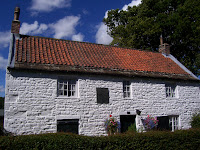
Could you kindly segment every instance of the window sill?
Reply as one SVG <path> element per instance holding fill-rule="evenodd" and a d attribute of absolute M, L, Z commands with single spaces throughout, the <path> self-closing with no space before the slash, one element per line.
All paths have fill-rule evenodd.
<path fill-rule="evenodd" d="M 126 98 L 123 97 L 124 100 L 131 100 L 133 98 L 129 97 L 124 97 Z"/>
<path fill-rule="evenodd" d="M 80 97 L 72 97 L 62 96 L 58 96 L 55 98 L 60 99 L 78 99 Z"/>
<path fill-rule="evenodd" d="M 175 100 L 179 98 L 177 97 L 166 97 L 166 99 L 171 99 Z"/>

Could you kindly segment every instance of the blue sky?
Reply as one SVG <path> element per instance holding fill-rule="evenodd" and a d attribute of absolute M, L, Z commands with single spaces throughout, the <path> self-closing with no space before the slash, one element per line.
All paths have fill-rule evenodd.
<path fill-rule="evenodd" d="M 21 10 L 19 19 L 21 23 L 20 34 L 40 36 L 50 37 L 54 38 L 95 43 L 104 44 L 108 44 L 113 40 L 106 32 L 107 28 L 102 22 L 103 18 L 106 17 L 106 13 L 108 10 L 115 9 L 119 8 L 120 9 L 126 10 L 127 6 L 138 5 L 142 0 L 83 0 L 1 0 L 0 11 L 1 16 L 0 27 L 0 95 L 1 97 L 5 95 L 5 76 L 8 54 L 9 49 L 10 35 L 11 23 L 13 19 L 14 15 L 14 10 L 16 6 L 19 6 Z"/>

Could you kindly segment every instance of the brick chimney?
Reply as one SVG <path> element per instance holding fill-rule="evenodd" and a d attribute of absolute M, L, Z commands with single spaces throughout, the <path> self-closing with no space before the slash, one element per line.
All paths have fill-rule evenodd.
<path fill-rule="evenodd" d="M 20 28 L 20 20 L 19 22 L 20 8 L 18 7 L 16 7 L 14 13 L 14 20 L 12 22 L 11 33 L 15 33 L 19 34 Z"/>
<path fill-rule="evenodd" d="M 163 44 L 163 39 L 161 34 L 160 39 L 159 52 L 166 55 L 167 57 L 170 53 L 170 45 L 166 43 Z"/>

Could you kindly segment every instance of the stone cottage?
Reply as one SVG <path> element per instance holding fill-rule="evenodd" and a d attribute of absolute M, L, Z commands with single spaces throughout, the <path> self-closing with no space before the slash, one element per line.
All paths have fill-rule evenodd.
<path fill-rule="evenodd" d="M 9 51 L 9 62 L 7 67 L 6 76 L 5 107 L 4 129 L 15 134 L 34 134 L 63 131 L 92 136 L 107 135 L 104 125 L 105 120 L 111 115 L 115 117 L 121 124 L 121 132 L 125 132 L 128 128 L 128 126 L 136 122 L 138 130 L 141 125 L 141 119 L 149 115 L 158 117 L 159 122 L 158 127 L 161 129 L 173 130 L 190 128 L 191 115 L 200 109 L 200 83 L 198 78 L 171 55 L 169 46 L 161 41 L 159 52 L 152 52 L 90 43 L 24 35 L 19 34 L 20 25 L 19 16 L 19 10 L 18 6 L 15 10 L 14 19 L 12 23 L 10 48 Z"/>

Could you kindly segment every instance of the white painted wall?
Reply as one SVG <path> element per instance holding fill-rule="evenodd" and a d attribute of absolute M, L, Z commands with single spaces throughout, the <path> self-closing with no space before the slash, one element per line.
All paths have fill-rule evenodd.
<path fill-rule="evenodd" d="M 14 70 L 10 71 L 7 70 L 6 79 L 5 108 L 5 116 L 4 125 L 5 129 L 16 134 L 35 134 L 51 132 L 57 132 L 57 119 L 79 119 L 79 134 L 90 135 L 88 136 L 97 135 L 106 135 L 104 124 L 105 119 L 111 114 L 119 121 L 120 119 L 120 115 L 130 113 L 130 115 L 136 115 L 136 108 L 142 111 L 140 118 L 145 118 L 148 114 L 154 116 L 175 115 L 179 115 L 181 124 L 180 128 L 185 129 L 190 128 L 191 115 L 195 112 L 200 109 L 200 101 L 199 84 L 182 81 L 175 82 L 177 85 L 178 98 L 166 98 L 165 91 L 165 82 L 169 82 L 169 80 L 136 78 L 127 78 L 98 75 L 99 76 L 85 75 L 75 75 L 52 73 L 46 73 L 18 71 Z M 67 78 L 78 78 L 78 98 L 57 97 L 57 78 L 65 76 Z M 100 88 L 98 87 L 109 88 L 109 104 L 97 104 L 96 95 L 96 88 Z M 131 80 L 131 98 L 123 99 L 123 80 Z"/>

